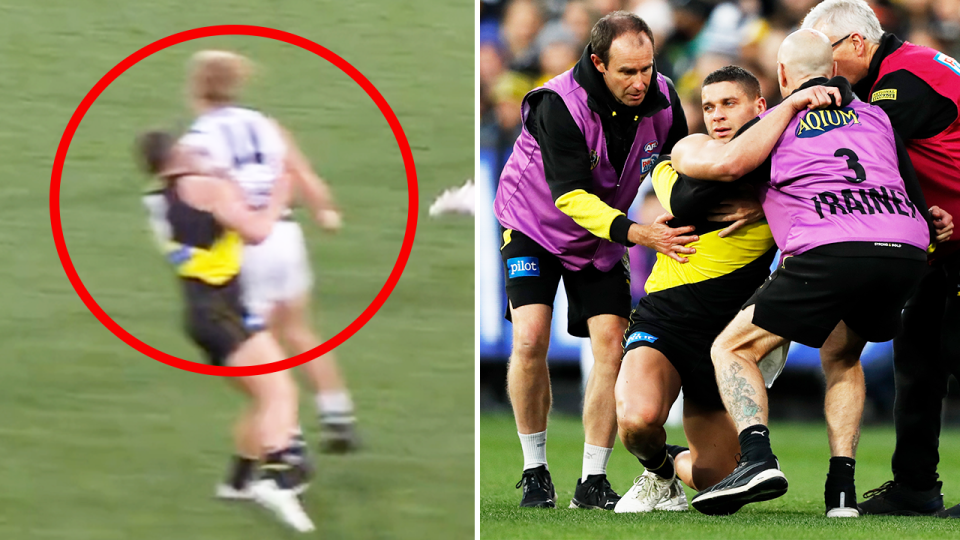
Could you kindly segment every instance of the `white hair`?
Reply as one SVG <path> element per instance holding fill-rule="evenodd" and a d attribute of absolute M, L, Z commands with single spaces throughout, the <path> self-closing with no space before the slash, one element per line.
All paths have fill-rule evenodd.
<path fill-rule="evenodd" d="M 883 34 L 883 30 L 875 13 L 865 0 L 827 0 L 815 6 L 807 15 L 802 22 L 801 28 L 806 29 L 815 27 L 826 34 L 839 38 L 848 34 L 857 33 L 863 36 L 866 41 L 878 44 Z"/>

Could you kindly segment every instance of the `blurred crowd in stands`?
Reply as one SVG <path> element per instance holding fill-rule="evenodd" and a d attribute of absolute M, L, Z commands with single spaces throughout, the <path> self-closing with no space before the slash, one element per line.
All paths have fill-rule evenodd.
<path fill-rule="evenodd" d="M 682 100 L 691 133 L 704 131 L 700 103 L 700 83 L 707 74 L 724 65 L 735 64 L 750 70 L 760 79 L 764 96 L 771 107 L 780 101 L 776 80 L 776 54 L 782 39 L 798 27 L 803 17 L 818 2 L 814 0 L 741 0 L 737 1 L 679 0 L 481 0 L 478 64 L 480 80 L 481 148 L 496 152 L 500 167 L 505 162 L 520 131 L 520 102 L 527 92 L 572 67 L 581 56 L 594 23 L 605 14 L 618 10 L 632 11 L 644 19 L 654 31 L 657 70 L 672 79 Z M 955 57 L 960 54 L 960 0 L 870 0 L 885 30 L 911 42 L 935 48 Z"/>

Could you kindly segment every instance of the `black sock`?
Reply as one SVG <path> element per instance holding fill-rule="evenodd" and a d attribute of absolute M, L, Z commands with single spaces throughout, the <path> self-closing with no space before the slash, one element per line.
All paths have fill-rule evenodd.
<path fill-rule="evenodd" d="M 756 424 L 741 431 L 738 437 L 741 449 L 741 461 L 762 461 L 773 457 L 769 436 L 769 430 L 764 424 Z"/>
<path fill-rule="evenodd" d="M 638 459 L 645 469 L 654 473 L 662 478 L 668 479 L 673 478 L 675 472 L 672 460 L 668 458 L 667 448 L 665 446 L 650 459 Z"/>
<path fill-rule="evenodd" d="M 829 464 L 829 471 L 827 477 L 827 485 L 842 486 L 854 485 L 855 469 L 855 459 L 846 457 L 831 457 Z"/>
<path fill-rule="evenodd" d="M 300 460 L 304 459 L 307 453 L 307 446 L 305 441 L 301 435 L 295 435 L 292 439 L 290 444 L 283 452 L 285 455 L 292 456 Z"/>
<path fill-rule="evenodd" d="M 237 490 L 241 490 L 245 488 L 252 476 L 257 460 L 236 455 L 233 458 L 228 480 L 230 486 Z"/>
<path fill-rule="evenodd" d="M 825 486 L 825 504 L 828 511 L 832 508 L 839 507 L 856 507 L 856 493 L 854 480 L 855 466 L 855 460 L 847 457 L 831 457 L 829 469 Z"/>
<path fill-rule="evenodd" d="M 690 450 L 688 449 L 690 448 L 676 445 L 667 444 L 666 447 L 667 452 L 675 461 L 679 454 Z"/>
<path fill-rule="evenodd" d="M 282 450 L 269 453 L 264 460 L 261 469 L 264 477 L 274 480 L 278 487 L 282 489 L 289 489 L 294 485 L 291 476 L 292 466 L 285 457 L 287 450 Z"/>

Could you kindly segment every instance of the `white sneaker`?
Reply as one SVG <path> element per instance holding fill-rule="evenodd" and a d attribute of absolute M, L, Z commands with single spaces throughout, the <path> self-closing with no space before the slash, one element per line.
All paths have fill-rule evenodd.
<path fill-rule="evenodd" d="M 242 489 L 239 490 L 228 484 L 217 484 L 215 495 L 218 499 L 238 501 L 244 501 L 253 500 L 254 496 L 250 489 L 249 484 Z"/>
<path fill-rule="evenodd" d="M 310 532 L 316 530 L 314 525 L 303 509 L 298 498 L 293 490 L 279 488 L 273 480 L 259 480 L 251 483 L 250 488 L 255 501 L 271 511 L 285 523 L 300 532 Z"/>
<path fill-rule="evenodd" d="M 856 518 L 861 517 L 858 508 L 843 507 L 838 508 L 833 508 L 827 511 L 826 516 L 829 518 Z"/>
<path fill-rule="evenodd" d="M 673 482 L 669 485 L 669 491 L 666 497 L 657 504 L 654 509 L 662 511 L 685 511 L 689 509 L 687 498 L 683 485 L 679 478 L 675 477 Z"/>
<path fill-rule="evenodd" d="M 840 491 L 834 499 L 829 491 L 825 494 L 825 498 L 838 502 L 838 506 L 832 506 L 827 510 L 826 515 L 829 518 L 857 518 L 861 516 L 856 501 L 856 494 L 852 487 L 847 491 Z"/>
<path fill-rule="evenodd" d="M 650 471 L 645 471 L 642 475 L 638 476 L 630 489 L 618 502 L 614 509 L 614 513 L 645 513 L 653 510 L 665 499 L 669 497 L 672 485 L 676 479 L 676 473 L 669 479 L 664 479 Z"/>

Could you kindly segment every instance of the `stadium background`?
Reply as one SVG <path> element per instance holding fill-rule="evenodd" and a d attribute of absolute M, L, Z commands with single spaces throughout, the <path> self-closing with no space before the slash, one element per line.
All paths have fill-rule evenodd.
<path fill-rule="evenodd" d="M 352 456 L 317 456 L 319 475 L 305 502 L 322 538 L 465 538 L 474 532 L 473 295 L 472 220 L 430 220 L 426 210 L 434 195 L 472 175 L 474 159 L 474 5 L 470 3 L 227 0 L 214 3 L 167 0 L 127 3 L 55 0 L 0 5 L 2 185 L 0 189 L 0 243 L 6 253 L 0 292 L 5 304 L 0 329 L 4 360 L 0 365 L 0 478 L 0 538 L 85 540 L 250 539 L 294 537 L 270 515 L 256 506 L 222 504 L 211 497 L 232 449 L 231 423 L 243 400 L 220 380 L 171 368 L 135 352 L 105 329 L 87 310 L 68 283 L 51 240 L 48 200 L 49 177 L 55 151 L 68 119 L 84 95 L 110 68 L 135 50 L 166 35 L 203 25 L 257 24 L 293 32 L 328 47 L 359 69 L 380 91 L 401 120 L 413 151 L 422 199 L 417 238 L 403 279 L 375 318 L 337 351 L 352 391 L 366 448 Z M 243 101 L 268 111 L 289 126 L 321 174 L 329 181 L 345 214 L 342 234 L 327 236 L 306 219 L 304 227 L 318 281 L 316 320 L 324 336 L 332 336 L 354 320 L 380 290 L 399 253 L 407 213 L 407 188 L 399 149 L 387 124 L 372 101 L 344 74 L 312 53 L 272 40 L 234 35 L 189 42 L 155 54 L 120 77 L 88 112 L 73 141 L 63 174 L 61 204 L 66 241 L 81 278 L 102 307 L 122 326 L 153 346 L 190 360 L 202 358 L 180 329 L 182 303 L 174 276 L 154 245 L 139 196 L 146 179 L 133 167 L 132 144 L 135 133 L 152 126 L 174 127 L 187 120 L 182 82 L 188 56 L 200 48 L 232 48 L 251 57 L 259 69 Z M 317 429 L 310 395 L 302 396 L 303 424 L 313 447 Z"/>
<path fill-rule="evenodd" d="M 519 476 L 522 460 L 505 388 L 507 359 L 511 343 L 511 325 L 502 318 L 506 301 L 501 260 L 497 255 L 501 232 L 491 209 L 499 174 L 520 131 L 520 103 L 526 92 L 570 68 L 579 57 L 597 18 L 618 8 L 633 11 L 645 19 L 655 32 L 657 70 L 673 79 L 682 100 L 691 133 L 705 132 L 700 107 L 700 82 L 710 71 L 728 64 L 742 65 L 758 76 L 769 107 L 780 101 L 776 77 L 776 53 L 782 39 L 795 29 L 816 0 L 751 0 L 729 1 L 687 0 L 480 0 L 478 63 L 480 91 L 480 150 L 477 174 L 477 331 L 481 364 L 481 525 L 484 535 L 522 536 L 533 518 L 513 512 L 520 495 L 509 489 Z M 587 342 L 566 334 L 566 300 L 561 288 L 555 307 L 549 362 L 554 394 L 554 411 L 548 431 L 550 469 L 562 468 L 575 480 L 582 451 L 582 429 L 579 425 L 583 377 L 591 362 Z M 794 344 L 783 374 L 769 394 L 772 423 L 778 427 L 792 423 L 780 433 L 806 460 L 827 450 L 822 414 L 823 380 L 817 351 Z M 870 344 L 862 357 L 869 390 L 864 419 L 867 425 L 861 445 L 859 491 L 863 492 L 889 479 L 889 459 L 893 444 L 892 411 L 894 393 L 891 344 Z M 960 2 L 956 1 L 907 0 L 871 2 L 885 29 L 909 41 L 933 47 L 955 56 L 960 52 Z M 631 248 L 632 284 L 635 299 L 643 295 L 642 287 L 655 256 L 644 247 Z M 647 224 L 662 211 L 646 180 L 630 213 L 633 219 Z M 622 494 L 639 469 L 618 443 L 610 469 L 624 478 L 613 484 Z M 956 379 L 951 381 L 951 394 L 946 403 L 944 441 L 957 436 L 960 411 Z M 573 480 L 553 473 L 563 507 L 572 494 Z M 824 462 L 810 461 L 808 471 L 818 479 L 812 491 L 814 502 L 822 485 L 820 467 Z M 875 467 L 877 482 L 863 481 L 865 455 Z M 945 441 L 940 448 L 945 465 L 958 456 Z M 564 533 L 576 538 L 576 518 L 564 522 Z M 957 479 L 959 471 L 943 466 L 940 474 Z M 806 533 L 803 525 L 783 534 L 785 538 Z M 708 529 L 679 529 L 681 537 L 691 537 L 691 530 L 701 530 L 709 537 Z M 675 407 L 670 423 L 677 426 L 679 407 Z M 945 492 L 960 489 L 960 485 L 945 483 Z M 603 520 L 614 537 L 617 524 Z M 682 431 L 673 428 L 670 438 L 682 438 Z M 665 537 L 672 529 L 658 522 Z"/>

